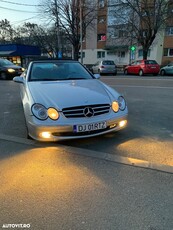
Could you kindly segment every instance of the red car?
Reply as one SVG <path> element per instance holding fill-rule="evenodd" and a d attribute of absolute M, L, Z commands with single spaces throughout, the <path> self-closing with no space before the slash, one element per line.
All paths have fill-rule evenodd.
<path fill-rule="evenodd" d="M 124 71 L 125 75 L 132 74 L 136 74 L 140 76 L 142 76 L 146 74 L 154 74 L 152 75 L 157 76 L 159 74 L 160 68 L 159 64 L 154 60 L 139 60 L 135 61 L 129 65 L 125 67 Z"/>

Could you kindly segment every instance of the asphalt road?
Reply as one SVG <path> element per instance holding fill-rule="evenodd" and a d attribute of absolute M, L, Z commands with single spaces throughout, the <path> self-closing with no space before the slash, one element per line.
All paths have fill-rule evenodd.
<path fill-rule="evenodd" d="M 56 144 L 47 143 L 43 145 L 25 144 L 23 139 L 18 141 L 19 137 L 26 138 L 25 122 L 19 95 L 19 86 L 11 81 L 0 81 L 0 90 L 2 97 L 0 97 L 0 180 L 1 184 L 0 191 L 0 229 L 21 229 L 21 225 L 25 224 L 28 228 L 22 229 L 41 230 L 128 230 L 173 230 L 173 200 L 172 196 L 173 186 L 173 174 L 116 163 L 108 159 L 104 159 L 102 152 L 106 151 L 113 156 L 129 156 L 133 153 L 135 157 L 151 159 L 162 157 L 161 161 L 166 158 L 171 159 L 172 145 L 172 110 L 171 105 L 173 93 L 173 79 L 167 78 L 163 79 L 151 78 L 139 79 L 135 77 L 105 77 L 101 79 L 111 85 L 126 96 L 129 108 L 129 125 L 127 129 L 121 132 L 100 137 Z M 3 135 L 14 136 L 9 140 L 3 140 Z M 99 151 L 95 152 L 86 151 L 86 148 Z M 72 148 L 67 146 L 76 146 L 81 148 Z"/>
<path fill-rule="evenodd" d="M 97 137 L 72 141 L 59 142 L 61 145 L 72 146 L 101 152 L 105 152 L 110 154 L 144 160 L 160 164 L 173 165 L 173 108 L 172 104 L 173 98 L 173 77 L 157 77 L 147 76 L 141 78 L 137 76 L 126 76 L 102 76 L 101 80 L 114 88 L 123 94 L 127 101 L 129 112 L 129 120 L 127 128 L 119 132 Z M 21 137 L 26 137 L 26 131 L 24 118 L 19 93 L 19 85 L 11 81 L 1 81 L 0 90 L 3 97 L 0 98 L 1 109 L 0 114 L 1 123 L 0 124 L 0 133 Z"/>

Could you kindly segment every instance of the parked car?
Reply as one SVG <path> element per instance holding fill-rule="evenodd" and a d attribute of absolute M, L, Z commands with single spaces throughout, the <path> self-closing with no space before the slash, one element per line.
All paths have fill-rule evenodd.
<path fill-rule="evenodd" d="M 18 66 L 14 64 L 8 60 L 6 59 L 0 58 L 0 79 L 6 80 L 10 80 L 13 79 L 14 76 L 18 76 L 21 75 L 24 70 L 25 69 L 20 66 Z"/>
<path fill-rule="evenodd" d="M 125 67 L 124 72 L 126 75 L 131 74 L 136 74 L 140 76 L 142 76 L 146 74 L 152 74 L 156 76 L 159 74 L 160 68 L 159 64 L 154 60 L 138 60 L 131 63 L 131 64 Z"/>
<path fill-rule="evenodd" d="M 171 63 L 169 63 L 169 64 L 165 66 L 160 69 L 160 74 L 161 76 L 168 75 L 173 75 L 173 62 Z"/>
<path fill-rule="evenodd" d="M 109 60 L 101 60 L 103 61 L 99 61 L 94 65 L 92 67 L 92 71 L 93 73 L 106 74 L 112 74 L 116 75 L 117 73 L 117 67 L 114 62 L 115 61 Z"/>
<path fill-rule="evenodd" d="M 20 77 L 14 77 L 14 82 L 22 83 L 20 89 L 28 133 L 28 137 L 42 141 L 55 141 L 65 139 L 85 138 L 120 130 L 126 127 L 128 111 L 124 97 L 116 91 L 110 87 L 98 80 L 99 74 L 94 75 L 78 61 L 70 60 L 42 60 L 38 61 L 32 61 L 29 65 L 27 70 Z"/>

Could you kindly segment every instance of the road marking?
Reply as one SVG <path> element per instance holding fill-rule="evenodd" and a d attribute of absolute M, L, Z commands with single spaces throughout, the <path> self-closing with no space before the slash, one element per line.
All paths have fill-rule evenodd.
<path fill-rule="evenodd" d="M 132 166 L 154 170 L 173 174 L 173 166 L 160 164 L 156 163 L 152 163 L 147 161 L 133 158 L 119 156 L 107 153 L 90 150 L 73 147 L 66 146 L 59 144 L 59 146 L 57 146 L 57 142 L 54 144 L 50 143 L 50 146 L 48 146 L 48 143 L 33 141 L 35 140 L 30 140 L 23 138 L 16 137 L 2 134 L 0 134 L 0 140 L 9 141 L 16 143 L 24 144 L 33 146 L 38 147 L 53 147 L 59 149 L 59 147 L 62 147 L 64 151 L 74 154 L 82 156 L 97 158 L 97 159 L 104 160 L 121 164 Z"/>

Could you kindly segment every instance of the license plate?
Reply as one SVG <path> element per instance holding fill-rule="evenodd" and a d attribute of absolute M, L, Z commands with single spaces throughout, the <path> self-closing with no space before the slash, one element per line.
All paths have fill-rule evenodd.
<path fill-rule="evenodd" d="M 74 125 L 73 130 L 78 133 L 79 132 L 85 132 L 97 130 L 103 129 L 107 128 L 107 125 L 105 121 L 104 122 L 100 122 L 87 124 L 81 125 Z"/>
<path fill-rule="evenodd" d="M 153 68 L 153 69 L 157 67 L 152 66 L 151 68 Z"/>

